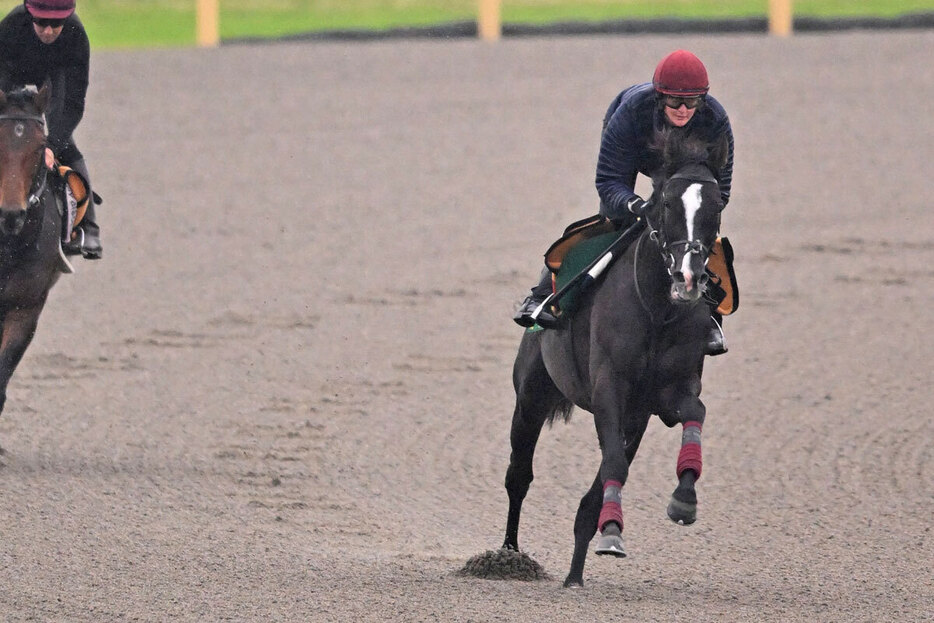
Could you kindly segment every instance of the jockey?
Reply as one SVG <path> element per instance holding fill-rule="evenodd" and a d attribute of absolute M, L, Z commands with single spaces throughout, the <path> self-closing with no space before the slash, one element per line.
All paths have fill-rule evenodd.
<path fill-rule="evenodd" d="M 596 187 L 601 200 L 600 214 L 610 218 L 620 229 L 633 225 L 645 209 L 646 203 L 634 190 L 637 174 L 650 175 L 657 163 L 657 158 L 648 147 L 656 128 L 667 126 L 698 134 L 713 143 L 725 133 L 729 140 L 729 153 L 726 165 L 719 173 L 719 185 L 724 206 L 729 201 L 733 166 L 733 137 L 727 113 L 718 101 L 707 94 L 709 87 L 707 71 L 702 62 L 692 53 L 684 50 L 677 50 L 664 57 L 656 68 L 652 82 L 632 86 L 623 90 L 612 102 L 605 116 L 596 174 Z M 540 280 L 514 316 L 515 322 L 525 327 L 534 325 L 533 313 L 552 291 L 551 275 L 546 267 Z M 707 345 L 707 354 L 716 355 L 726 352 L 719 314 L 712 312 L 712 324 Z M 543 309 L 537 318 L 538 324 L 544 327 L 557 326 L 557 319 Z"/>
<path fill-rule="evenodd" d="M 25 0 L 23 4 L 12 9 L 0 23 L 0 89 L 6 92 L 29 85 L 41 86 L 48 79 L 52 88 L 52 99 L 46 114 L 48 133 L 45 161 L 51 170 L 56 160 L 76 171 L 90 184 L 90 178 L 84 158 L 75 143 L 72 134 L 83 116 L 89 79 L 89 41 L 83 25 L 75 13 L 75 0 Z M 99 228 L 96 221 L 93 196 L 89 190 L 89 199 L 85 216 L 78 227 L 75 241 L 65 246 L 65 253 L 80 254 L 89 259 L 99 259 L 102 255 Z"/>

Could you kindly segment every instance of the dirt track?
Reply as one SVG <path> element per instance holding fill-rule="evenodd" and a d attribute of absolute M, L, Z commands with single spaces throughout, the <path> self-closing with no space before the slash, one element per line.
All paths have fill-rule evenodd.
<path fill-rule="evenodd" d="M 757 36 L 521 39 L 491 46 L 472 41 L 252 46 L 94 55 L 88 113 L 78 133 L 104 205 L 105 259 L 60 280 L 32 345 L 14 378 L 0 425 L 0 621 L 242 620 L 297 621 L 928 621 L 934 616 L 932 505 L 934 501 L 931 365 L 934 288 L 934 215 L 930 205 L 934 131 L 926 103 L 934 99 L 933 32 L 799 36 L 785 42 Z M 539 270 L 541 253 L 566 224 L 596 210 L 592 181 L 602 114 L 619 87 L 648 78 L 657 59 L 675 47 L 692 48 L 708 64 L 715 94 L 731 112 L 737 147 L 734 195 L 723 224 L 735 247 L 742 294 L 740 312 L 726 323 L 731 352 L 706 367 L 705 461 L 698 524 L 680 528 L 665 519 L 680 434 L 653 421 L 624 491 L 627 560 L 588 559 L 583 591 L 559 587 L 570 561 L 573 515 L 599 461 L 592 421 L 586 412 L 542 435 L 519 541 L 555 579 L 531 584 L 454 577 L 467 558 L 503 542 L 512 358 L 521 332 L 508 318 Z"/>

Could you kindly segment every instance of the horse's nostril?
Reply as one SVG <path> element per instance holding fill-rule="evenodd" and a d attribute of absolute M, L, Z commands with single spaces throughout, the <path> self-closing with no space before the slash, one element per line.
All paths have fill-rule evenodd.
<path fill-rule="evenodd" d="M 685 281 L 685 277 L 683 273 L 681 272 L 675 272 L 672 274 L 672 278 L 675 283 L 684 283 Z"/>
<path fill-rule="evenodd" d="M 699 276 L 698 281 L 699 285 L 704 285 L 708 282 L 709 278 L 709 275 L 705 272 L 704 272 Z"/>

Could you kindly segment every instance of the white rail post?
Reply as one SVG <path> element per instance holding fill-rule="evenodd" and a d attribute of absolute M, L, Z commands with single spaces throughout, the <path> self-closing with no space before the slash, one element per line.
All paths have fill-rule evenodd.
<path fill-rule="evenodd" d="M 219 0 L 196 0 L 196 31 L 197 45 L 200 47 L 215 47 L 220 43 L 219 24 Z"/>
<path fill-rule="evenodd" d="M 793 0 L 769 0 L 769 31 L 771 35 L 782 37 L 789 37 L 792 33 L 792 6 Z"/>
<path fill-rule="evenodd" d="M 478 33 L 480 38 L 485 41 L 495 42 L 501 38 L 502 31 L 501 24 L 501 0 L 479 0 L 478 27 Z"/>

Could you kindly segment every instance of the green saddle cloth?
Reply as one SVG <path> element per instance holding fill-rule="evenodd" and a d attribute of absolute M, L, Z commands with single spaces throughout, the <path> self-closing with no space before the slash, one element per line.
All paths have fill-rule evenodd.
<path fill-rule="evenodd" d="M 559 291 L 606 251 L 619 236 L 619 232 L 611 231 L 580 242 L 567 252 L 555 277 L 555 292 Z M 580 300 L 580 285 L 568 290 L 557 303 L 562 315 L 571 313 L 578 308 Z"/>

